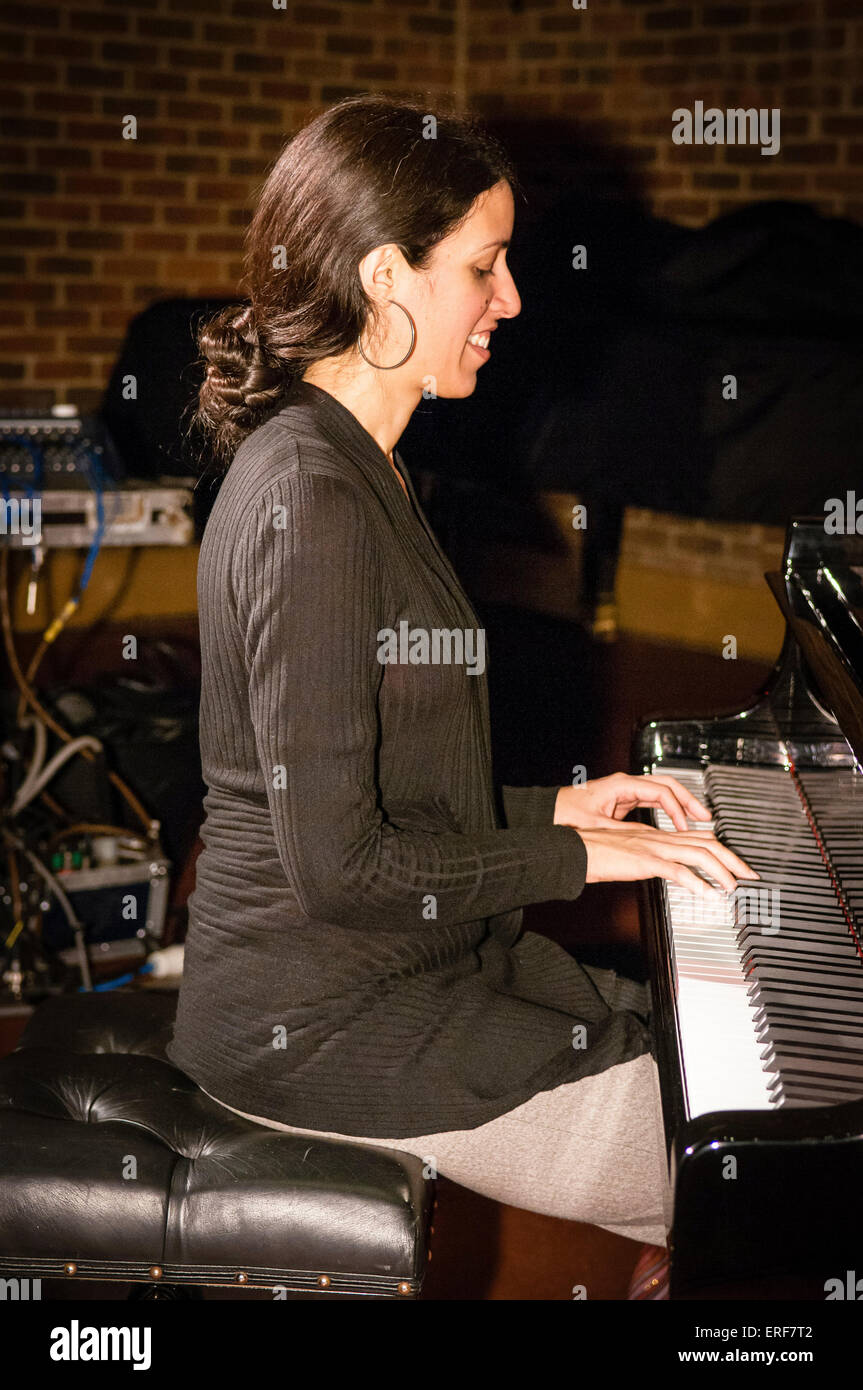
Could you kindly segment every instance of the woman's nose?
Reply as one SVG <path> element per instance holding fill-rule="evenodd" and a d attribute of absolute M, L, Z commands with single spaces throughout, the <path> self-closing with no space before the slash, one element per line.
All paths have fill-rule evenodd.
<path fill-rule="evenodd" d="M 515 317 L 521 312 L 521 300 L 512 275 L 507 268 L 506 274 L 497 287 L 495 296 L 492 305 L 499 317 Z"/>

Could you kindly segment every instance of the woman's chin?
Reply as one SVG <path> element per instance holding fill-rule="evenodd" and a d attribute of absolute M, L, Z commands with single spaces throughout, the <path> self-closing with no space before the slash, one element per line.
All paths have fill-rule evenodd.
<path fill-rule="evenodd" d="M 453 399 L 469 397 L 475 391 L 477 382 L 477 372 L 475 368 L 468 369 L 463 367 L 458 373 L 447 379 L 444 383 L 438 382 L 436 393 L 438 397 L 446 399 Z"/>

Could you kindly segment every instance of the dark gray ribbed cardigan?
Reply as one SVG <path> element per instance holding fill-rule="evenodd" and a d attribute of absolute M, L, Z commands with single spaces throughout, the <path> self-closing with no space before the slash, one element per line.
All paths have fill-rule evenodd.
<path fill-rule="evenodd" d="M 208 1092 L 237 1109 L 302 1127 L 393 1138 L 479 1126 L 544 1091 L 634 1058 L 650 1048 L 647 1029 L 635 1013 L 610 1010 L 583 969 L 558 944 L 522 928 L 523 905 L 578 897 L 585 883 L 586 849 L 576 830 L 552 824 L 556 788 L 501 788 L 493 786 L 486 674 L 470 674 L 466 663 L 380 663 L 382 629 L 479 629 L 479 621 L 422 512 L 402 459 L 394 454 L 410 491 L 407 497 L 383 451 L 350 411 L 323 389 L 297 379 L 282 410 L 244 440 L 224 479 L 202 538 L 198 575 L 202 671 L 200 741 L 207 792 L 196 886 L 191 896 L 183 978 L 170 1058 Z"/>

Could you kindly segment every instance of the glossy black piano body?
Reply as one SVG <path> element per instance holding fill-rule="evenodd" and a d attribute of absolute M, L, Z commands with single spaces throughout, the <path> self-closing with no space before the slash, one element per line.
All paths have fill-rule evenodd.
<path fill-rule="evenodd" d="M 839 1282 L 863 1301 L 863 1092 L 819 1105 L 816 1085 L 808 1102 L 692 1113 L 680 1023 L 669 895 L 662 879 L 642 884 L 642 923 L 654 1002 L 653 1027 L 674 1198 L 671 1256 L 671 1297 L 838 1297 Z M 863 762 L 863 535 L 828 536 L 821 518 L 795 520 L 789 527 L 781 573 L 766 576 L 788 622 L 782 652 L 763 691 L 751 706 L 732 714 L 701 718 L 644 720 L 634 735 L 633 770 L 639 772 L 721 768 L 782 768 L 806 780 L 807 770 L 842 779 L 855 790 Z M 856 934 L 863 934 L 863 867 L 863 819 L 850 821 L 860 827 L 859 854 L 848 846 L 847 818 L 842 852 L 846 875 L 855 884 L 853 901 L 838 885 L 852 948 L 863 976 L 863 955 Z M 855 1064 L 863 1061 L 863 1010 L 850 1017 Z"/>

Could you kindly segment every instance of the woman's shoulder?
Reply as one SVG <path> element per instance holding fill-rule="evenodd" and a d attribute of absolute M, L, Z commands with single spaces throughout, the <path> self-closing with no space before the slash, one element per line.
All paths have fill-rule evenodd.
<path fill-rule="evenodd" d="M 224 507 L 246 509 L 277 491 L 291 492 L 299 478 L 311 480 L 317 477 L 343 481 L 346 488 L 355 494 L 357 503 L 361 502 L 365 487 L 363 475 L 343 447 L 293 409 L 277 413 L 249 434 L 237 450 L 220 489 L 219 500 Z M 306 490 L 314 486 L 309 480 Z"/>

